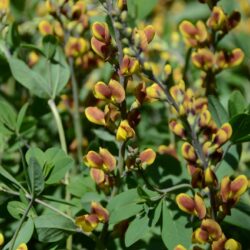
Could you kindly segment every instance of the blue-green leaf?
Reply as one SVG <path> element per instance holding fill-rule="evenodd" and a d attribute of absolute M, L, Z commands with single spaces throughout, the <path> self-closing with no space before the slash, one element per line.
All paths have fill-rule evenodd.
<path fill-rule="evenodd" d="M 187 226 L 187 221 L 186 217 L 179 215 L 178 217 L 177 214 L 178 212 L 174 211 L 168 206 L 166 202 L 163 202 L 163 206 L 162 208 L 163 212 L 162 219 L 162 239 L 164 243 L 168 249 L 174 249 L 176 245 L 181 244 L 186 247 L 190 246 L 192 233 L 192 228 L 188 227 Z"/>

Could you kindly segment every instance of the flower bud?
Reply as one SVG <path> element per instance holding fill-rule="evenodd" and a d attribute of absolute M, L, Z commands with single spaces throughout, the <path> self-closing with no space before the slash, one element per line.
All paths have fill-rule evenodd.
<path fill-rule="evenodd" d="M 182 146 L 182 154 L 185 159 L 185 160 L 189 161 L 194 162 L 197 160 L 197 156 L 194 148 L 190 143 L 186 142 L 184 142 Z"/>
<path fill-rule="evenodd" d="M 53 34 L 53 30 L 52 26 L 48 21 L 44 20 L 43 20 L 39 23 L 38 27 L 39 31 L 41 34 L 41 35 L 45 36 L 47 35 L 51 35 Z"/>
<path fill-rule="evenodd" d="M 217 177 L 216 176 L 214 172 L 211 168 L 212 167 L 208 167 L 205 171 L 204 173 L 205 177 L 205 184 L 210 187 L 217 187 L 218 183 Z"/>
<path fill-rule="evenodd" d="M 223 10 L 220 6 L 214 6 L 210 17 L 207 21 L 207 26 L 215 30 L 221 29 L 223 28 L 225 23 L 226 23 L 226 16 Z"/>
<path fill-rule="evenodd" d="M 178 136 L 182 138 L 185 138 L 186 137 L 186 133 L 184 128 L 182 124 L 181 123 L 176 121 L 177 120 L 171 120 L 169 123 L 169 127 L 172 132 Z"/>

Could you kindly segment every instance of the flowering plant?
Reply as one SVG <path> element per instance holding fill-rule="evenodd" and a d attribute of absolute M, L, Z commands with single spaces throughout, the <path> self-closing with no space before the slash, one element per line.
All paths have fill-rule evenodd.
<path fill-rule="evenodd" d="M 246 41 L 250 36 L 249 32 L 250 8 L 247 0 L 234 1 L 214 0 L 187 1 L 157 0 L 144 1 L 140 0 L 76 0 L 16 1 L 0 0 L 0 205 L 1 212 L 0 245 L 4 250 L 45 249 L 155 249 L 232 250 L 249 249 L 249 161 L 250 123 L 249 94 L 249 49 Z"/>

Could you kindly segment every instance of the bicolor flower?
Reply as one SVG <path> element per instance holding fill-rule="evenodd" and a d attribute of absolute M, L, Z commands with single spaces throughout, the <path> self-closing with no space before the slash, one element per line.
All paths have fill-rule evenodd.
<path fill-rule="evenodd" d="M 122 120 L 117 130 L 116 137 L 117 140 L 120 141 L 125 141 L 129 139 L 129 138 L 133 138 L 135 136 L 135 132 L 133 128 L 130 125 L 128 121 L 129 120 Z"/>
<path fill-rule="evenodd" d="M 46 20 L 42 20 L 39 24 L 38 26 L 39 32 L 42 33 L 40 34 L 44 36 L 48 35 L 52 35 L 53 33 L 53 28 L 51 24 Z"/>
<path fill-rule="evenodd" d="M 116 3 L 117 6 L 120 11 L 126 10 L 127 6 L 127 0 L 117 0 Z"/>
<path fill-rule="evenodd" d="M 77 19 L 82 15 L 85 13 L 86 9 L 86 3 L 82 0 L 78 1 L 72 6 L 72 13 L 73 19 Z"/>
<path fill-rule="evenodd" d="M 218 129 L 217 133 L 213 136 L 212 143 L 216 145 L 218 146 L 216 147 L 220 147 L 221 146 L 229 140 L 232 134 L 232 128 L 230 124 L 229 123 L 225 123 L 221 126 L 222 127 Z"/>
<path fill-rule="evenodd" d="M 94 180 L 97 185 L 100 185 L 104 183 L 105 181 L 105 174 L 103 170 L 101 169 L 95 168 L 91 168 L 90 171 L 90 175 L 92 179 L 93 180 Z"/>
<path fill-rule="evenodd" d="M 194 148 L 190 143 L 186 142 L 184 142 L 182 146 L 182 154 L 185 160 L 186 159 L 187 161 L 194 162 L 197 160 L 197 156 Z"/>
<path fill-rule="evenodd" d="M 242 62 L 244 59 L 244 55 L 243 51 L 239 48 L 235 48 L 234 50 L 228 52 L 226 51 L 220 51 L 215 54 L 215 64 L 218 70 L 220 70 L 237 66 L 242 63 Z"/>
<path fill-rule="evenodd" d="M 85 110 L 85 114 L 88 120 L 93 123 L 99 125 L 105 125 L 105 113 L 103 111 L 96 107 L 87 107 Z"/>
<path fill-rule="evenodd" d="M 172 144 L 167 145 L 169 146 L 165 145 L 160 145 L 158 148 L 158 152 L 159 154 L 163 154 L 170 155 L 175 158 L 178 159 L 177 152 L 175 146 Z"/>
<path fill-rule="evenodd" d="M 214 220 L 212 219 L 203 219 L 201 225 L 201 227 L 195 230 L 192 237 L 192 241 L 195 243 L 199 243 L 203 244 L 207 242 L 212 242 L 220 240 L 220 239 L 223 235 L 220 225 Z"/>
<path fill-rule="evenodd" d="M 233 180 L 232 180 L 227 176 L 226 176 L 222 179 L 221 184 L 220 192 L 222 200 L 225 203 L 229 202 L 233 205 L 237 202 L 242 194 L 245 193 L 248 187 L 248 180 L 246 176 L 244 175 L 240 175 Z"/>
<path fill-rule="evenodd" d="M 196 215 L 199 219 L 203 219 L 206 215 L 206 207 L 204 202 L 201 196 L 197 194 L 196 193 L 194 198 L 193 198 L 188 195 L 189 194 L 182 193 L 178 195 L 177 194 L 176 200 L 178 207 L 183 211 L 190 214 Z"/>
<path fill-rule="evenodd" d="M 198 50 L 192 53 L 192 61 L 194 65 L 198 68 L 203 69 L 201 70 L 207 71 L 211 69 L 212 69 L 214 62 L 214 56 L 212 52 L 207 48 L 199 48 Z"/>
<path fill-rule="evenodd" d="M 185 138 L 186 137 L 186 133 L 185 129 L 182 124 L 182 123 L 177 121 L 177 120 L 172 119 L 169 123 L 169 127 L 172 132 L 178 136 L 182 138 Z"/>
<path fill-rule="evenodd" d="M 151 101 L 158 100 L 166 100 L 166 96 L 164 92 L 160 86 L 158 84 L 154 83 L 152 85 L 146 88 L 146 96 L 147 100 Z"/>
<path fill-rule="evenodd" d="M 223 10 L 220 6 L 214 6 L 210 17 L 207 21 L 207 26 L 215 30 L 223 29 L 225 24 L 227 20 L 226 16 Z"/>
<path fill-rule="evenodd" d="M 240 12 L 236 11 L 233 11 L 227 19 L 227 23 L 226 28 L 227 32 L 233 29 L 239 24 L 241 19 L 241 15 Z"/>
<path fill-rule="evenodd" d="M 202 21 L 198 21 L 195 25 L 190 22 L 186 20 L 182 21 L 179 27 L 181 34 L 182 34 L 187 45 L 193 47 L 197 47 L 197 46 L 206 42 L 208 38 L 208 33 L 205 25 Z"/>
<path fill-rule="evenodd" d="M 106 172 L 111 172 L 115 169 L 116 165 L 116 158 L 107 150 L 109 149 L 101 148 L 100 146 L 99 151 L 99 153 L 96 152 L 91 150 L 83 158 L 84 163 L 89 167 L 91 168 L 95 168 L 100 169 Z"/>
<path fill-rule="evenodd" d="M 97 215 L 95 214 L 87 214 L 85 215 L 84 215 L 76 217 L 75 222 L 76 225 L 80 227 L 83 231 L 88 233 L 93 231 L 98 225 L 99 221 Z"/>
<path fill-rule="evenodd" d="M 183 103 L 185 96 L 185 84 L 183 80 L 179 81 L 176 85 L 171 87 L 170 89 L 170 93 L 173 98 L 178 105 L 179 103 L 179 105 Z"/>
<path fill-rule="evenodd" d="M 205 184 L 208 186 L 213 187 L 217 187 L 218 183 L 218 180 L 214 172 L 211 167 L 208 167 L 204 172 Z"/>
<path fill-rule="evenodd" d="M 120 103 L 124 101 L 125 97 L 125 91 L 123 87 L 120 83 L 115 80 L 111 79 L 108 84 L 108 85 L 103 82 L 99 82 L 95 84 L 94 89 L 94 95 L 97 99 L 104 100 L 110 100 L 114 102 L 115 103 Z"/>
<path fill-rule="evenodd" d="M 129 76 L 133 75 L 133 74 L 138 72 L 139 68 L 140 67 L 139 62 L 136 58 L 125 55 L 122 61 L 122 63 L 121 67 L 120 72 L 122 75 Z"/>
<path fill-rule="evenodd" d="M 111 38 L 109 30 L 107 23 L 103 22 L 94 22 L 91 28 L 92 30 L 93 37 L 95 38 L 99 41 L 104 43 L 105 44 L 109 44 L 111 40 Z"/>
<path fill-rule="evenodd" d="M 207 109 L 203 109 L 199 115 L 199 119 L 198 122 L 200 127 L 203 128 L 207 127 L 210 122 L 212 119 L 212 117 L 210 111 Z"/>
<path fill-rule="evenodd" d="M 138 34 L 139 45 L 142 50 L 146 50 L 148 47 L 148 46 L 153 39 L 155 35 L 155 30 L 153 26 L 151 25 L 147 25 L 143 30 L 139 30 L 135 29 L 135 33 L 134 36 L 137 36 Z"/>
<path fill-rule="evenodd" d="M 141 164 L 145 165 L 149 165 L 153 164 L 154 160 L 155 162 L 156 154 L 152 149 L 149 148 L 143 151 L 139 154 L 139 158 L 141 162 Z"/>
<path fill-rule="evenodd" d="M 69 38 L 65 46 L 65 52 L 67 56 L 69 56 L 76 57 L 81 55 L 87 52 L 88 50 L 88 44 L 86 40 L 82 38 L 74 37 L 69 37 Z"/>
<path fill-rule="evenodd" d="M 94 37 L 92 37 L 91 40 L 91 46 L 94 52 L 103 59 L 106 60 L 110 57 L 111 53 L 110 45 L 105 43 L 101 41 L 100 41 Z"/>
<path fill-rule="evenodd" d="M 96 202 L 92 202 L 91 205 L 91 214 L 95 214 L 100 222 L 106 223 L 107 222 L 109 218 L 109 214 L 108 210 L 104 208 L 101 204 Z"/>

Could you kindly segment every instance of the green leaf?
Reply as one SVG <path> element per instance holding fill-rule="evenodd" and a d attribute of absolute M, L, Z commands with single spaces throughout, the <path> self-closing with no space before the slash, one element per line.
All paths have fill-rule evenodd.
<path fill-rule="evenodd" d="M 0 100 L 0 124 L 2 123 L 4 127 L 8 129 L 9 131 L 14 132 L 16 127 L 16 116 L 17 118 L 16 112 L 12 106 L 7 102 L 3 100 Z"/>
<path fill-rule="evenodd" d="M 149 225 L 149 219 L 146 214 L 142 217 L 137 217 L 130 223 L 128 228 L 125 234 L 125 246 L 128 247 L 135 243 L 137 241 L 141 239 L 146 233 L 149 229 L 148 223 Z"/>
<path fill-rule="evenodd" d="M 53 169 L 51 170 L 50 174 L 46 180 L 46 184 L 51 184 L 58 183 L 65 175 L 68 170 L 73 167 L 74 163 L 73 159 L 65 153 L 62 149 L 53 147 L 47 150 L 46 149 L 45 155 L 46 163 L 49 163 L 54 165 Z"/>
<path fill-rule="evenodd" d="M 226 154 L 224 158 L 219 164 L 218 170 L 216 171 L 216 175 L 219 180 L 220 180 L 225 176 L 229 176 L 233 175 L 239 164 L 241 152 L 241 148 L 240 145 L 232 145 Z"/>
<path fill-rule="evenodd" d="M 27 102 L 26 105 L 25 103 L 19 112 L 17 117 L 16 126 L 16 131 L 19 132 L 25 116 L 27 109 L 29 104 Z"/>
<path fill-rule="evenodd" d="M 129 218 L 136 215 L 143 209 L 143 205 L 142 204 L 138 204 L 134 203 L 135 204 L 127 204 L 123 206 L 119 207 L 119 209 L 112 210 L 111 214 L 110 212 L 110 216 L 109 223 L 111 224 L 115 224 L 121 221 Z"/>
<path fill-rule="evenodd" d="M 46 214 L 48 215 L 43 215 L 36 218 L 35 218 L 34 222 L 38 237 L 38 240 L 42 242 L 55 242 L 65 238 L 70 234 L 75 232 L 76 228 L 75 224 L 70 220 L 66 218 L 59 215 L 51 214 Z"/>
<path fill-rule="evenodd" d="M 181 244 L 186 247 L 188 247 L 189 246 L 191 242 L 192 228 L 189 228 L 185 225 L 187 225 L 187 221 L 186 217 L 176 214 L 180 212 L 178 211 L 174 211 L 168 206 L 167 206 L 166 202 L 163 202 L 162 213 L 163 213 L 162 218 L 162 239 L 164 243 L 168 249 L 174 249 L 176 245 Z"/>
<path fill-rule="evenodd" d="M 42 170 L 42 168 L 36 159 L 37 158 L 31 157 L 28 164 L 28 173 L 31 190 L 33 196 L 37 196 L 37 195 L 41 194 L 44 189 L 44 180 Z"/>
<path fill-rule="evenodd" d="M 247 230 L 250 231 L 250 217 L 248 213 L 243 212 L 236 208 L 233 208 L 231 211 L 231 215 L 226 217 L 225 219 L 225 223 L 226 222 L 233 225 Z"/>
<path fill-rule="evenodd" d="M 241 113 L 243 113 L 247 106 L 247 105 L 246 101 L 244 97 L 241 93 L 240 91 L 236 90 L 235 91 L 234 90 L 230 96 L 228 103 L 228 109 L 230 117 L 233 117 Z"/>
<path fill-rule="evenodd" d="M 30 90 L 31 93 L 38 96 L 38 97 L 45 98 L 50 98 L 50 90 L 49 92 L 50 87 L 47 81 L 39 74 L 33 70 L 28 67 L 24 62 L 18 59 L 14 58 L 9 58 L 9 65 L 14 78 L 17 81 L 25 87 Z"/>
<path fill-rule="evenodd" d="M 90 176 L 86 177 L 80 176 L 73 176 L 70 180 L 70 182 L 68 186 L 67 184 L 67 188 L 70 193 L 77 197 L 81 197 L 86 193 L 92 193 L 92 192 L 96 193 L 95 185 L 93 181 Z M 80 187 L 82 188 L 79 188 Z"/>
<path fill-rule="evenodd" d="M 65 175 L 68 170 L 73 167 L 74 163 L 73 159 L 69 156 L 61 149 L 56 147 L 50 148 L 45 152 L 44 152 L 38 148 L 33 147 L 28 150 L 26 154 L 26 161 L 29 162 L 30 158 L 33 157 L 37 160 L 40 166 L 44 166 L 42 167 L 43 177 L 45 180 L 46 185 L 47 184 L 54 184 L 59 182 Z"/>
<path fill-rule="evenodd" d="M 30 240 L 33 234 L 34 230 L 34 224 L 32 218 L 29 218 L 22 226 L 20 231 L 15 242 L 13 250 L 14 249 L 15 249 L 22 243 L 28 243 Z M 3 249 L 4 250 L 8 250 L 10 247 L 10 241 L 8 244 L 7 243 Z"/>
<path fill-rule="evenodd" d="M 49 59 L 51 59 L 54 55 L 56 51 L 57 44 L 57 40 L 54 36 L 50 35 L 48 35 L 44 37 L 42 42 L 43 44 L 43 51 L 45 56 Z"/>
<path fill-rule="evenodd" d="M 9 27 L 7 35 L 7 40 L 8 44 L 12 47 L 17 47 L 20 43 L 21 40 L 18 32 L 18 26 L 16 22 L 13 22 Z"/>
<path fill-rule="evenodd" d="M 211 113 L 213 118 L 217 125 L 217 126 L 221 127 L 221 125 L 227 122 L 228 122 L 229 118 L 227 113 L 225 109 L 220 102 L 215 96 L 211 96 L 211 94 L 208 98 L 208 106 L 209 110 Z"/>
<path fill-rule="evenodd" d="M 1 166 L 0 167 L 0 177 L 2 176 L 4 180 L 3 182 L 8 181 L 13 184 L 14 184 L 14 188 L 15 186 L 18 190 L 18 188 L 24 189 L 20 183 L 7 171 Z"/>
<path fill-rule="evenodd" d="M 240 143 L 250 141 L 250 115 L 246 114 L 240 114 L 236 116 L 235 116 L 229 121 L 232 127 L 233 131 L 233 133 L 230 139 L 233 143 Z"/>
<path fill-rule="evenodd" d="M 107 208 L 111 213 L 113 209 L 114 210 L 118 209 L 124 205 L 133 204 L 139 201 L 139 196 L 137 192 L 137 191 L 136 187 L 135 189 L 131 189 L 127 190 L 122 193 L 119 194 L 112 198 L 108 204 Z"/>
<path fill-rule="evenodd" d="M 54 56 L 51 60 L 46 59 L 45 57 L 41 57 L 38 63 L 35 65 L 34 69 L 40 76 L 41 74 L 47 83 L 48 81 L 47 91 L 49 92 L 50 98 L 54 99 L 61 91 L 64 88 L 68 81 L 70 76 L 70 70 L 65 58 L 64 54 L 62 50 L 58 45 Z"/>
<path fill-rule="evenodd" d="M 106 131 L 107 130 L 101 129 L 94 129 L 92 130 L 97 137 L 105 141 L 115 141 L 115 136 Z"/>
<path fill-rule="evenodd" d="M 31 93 L 41 98 L 54 99 L 58 95 L 68 82 L 70 75 L 70 71 L 63 52 L 61 48 L 58 45 L 55 52 L 53 52 L 55 54 L 51 60 L 46 59 L 45 57 L 41 57 L 39 61 L 32 70 L 22 61 L 18 59 L 13 58 L 9 58 L 9 64 L 14 78 L 25 87 L 30 90 Z M 53 48 L 49 44 L 45 42 L 46 50 L 47 55 L 51 55 Z"/>
<path fill-rule="evenodd" d="M 27 205 L 19 201 L 10 201 L 7 205 L 7 209 L 9 213 L 10 213 L 12 217 L 19 220 L 25 212 Z"/>
<path fill-rule="evenodd" d="M 151 226 L 155 226 L 159 220 L 162 212 L 162 200 L 160 200 L 160 201 L 156 207 L 154 211 L 154 213 L 152 221 Z"/>
<path fill-rule="evenodd" d="M 138 19 L 142 19 L 149 15 L 156 5 L 158 1 L 159 0 L 153 0 L 147 1 L 146 5 L 145 2 L 145 0 L 127 0 L 128 10 L 128 12 L 130 16 Z"/>

